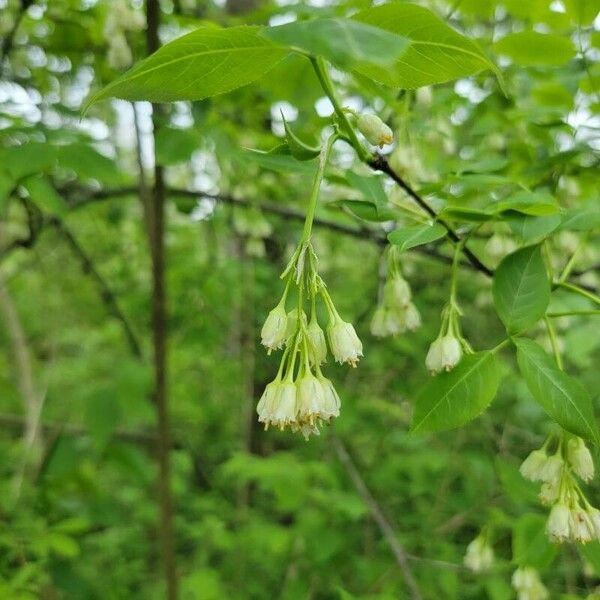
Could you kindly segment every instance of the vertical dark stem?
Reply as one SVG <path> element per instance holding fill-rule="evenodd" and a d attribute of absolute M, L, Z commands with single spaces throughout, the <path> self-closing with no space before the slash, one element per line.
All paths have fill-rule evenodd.
<path fill-rule="evenodd" d="M 173 504 L 170 483 L 170 472 L 169 451 L 171 447 L 168 407 L 167 382 L 167 338 L 164 237 L 165 225 L 165 201 L 166 193 L 163 168 L 157 163 L 154 168 L 154 182 L 149 210 L 148 236 L 151 250 L 153 287 L 152 300 L 152 314 L 154 357 L 154 396 L 157 420 L 159 477 L 160 529 L 161 554 L 166 585 L 166 600 L 177 600 L 177 580 L 173 523 Z M 158 0 L 147 0 L 146 7 L 147 29 L 147 49 L 149 54 L 157 50 L 160 44 L 159 40 L 160 8 Z M 160 122 L 161 110 L 159 105 L 153 105 L 152 119 L 155 138 Z"/>

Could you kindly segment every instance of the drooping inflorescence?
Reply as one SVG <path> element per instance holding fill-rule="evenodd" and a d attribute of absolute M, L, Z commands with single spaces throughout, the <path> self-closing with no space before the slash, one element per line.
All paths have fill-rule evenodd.
<path fill-rule="evenodd" d="M 421 315 L 412 301 L 412 292 L 409 284 L 403 276 L 400 265 L 398 247 L 390 246 L 387 257 L 387 278 L 379 301 L 371 322 L 371 333 L 376 337 L 395 336 L 410 331 L 416 330 L 421 324 Z"/>
<path fill-rule="evenodd" d="M 590 504 L 579 484 L 577 478 L 587 482 L 594 477 L 594 466 L 592 456 L 583 439 L 563 433 L 556 446 L 554 453 L 549 454 L 548 450 L 552 442 L 552 437 L 548 438 L 542 448 L 532 451 L 522 464 L 520 470 L 525 479 L 542 483 L 539 497 L 542 504 L 551 507 L 546 526 L 546 533 L 553 542 L 560 543 L 571 541 L 585 543 L 600 538 L 600 511 Z"/>
<path fill-rule="evenodd" d="M 312 223 L 320 187 L 330 150 L 337 137 L 335 132 L 328 139 L 321 151 L 302 237 L 281 277 L 285 282 L 285 288 L 281 299 L 268 315 L 261 332 L 261 341 L 269 353 L 283 348 L 283 353 L 277 375 L 273 381 L 267 385 L 257 407 L 259 422 L 263 423 L 266 429 L 271 426 L 301 432 L 307 440 L 312 434 L 319 435 L 319 425 L 329 422 L 339 415 L 340 399 L 331 381 L 323 375 L 321 366 L 326 360 L 329 348 L 335 361 L 355 367 L 363 353 L 363 347 L 352 324 L 343 320 L 336 308 L 324 282 L 318 272 L 318 262 L 311 240 Z M 321 300 L 329 317 L 325 332 L 320 326 L 316 303 Z M 306 307 L 309 311 L 309 317 L 305 311 Z"/>
<path fill-rule="evenodd" d="M 300 432 L 307 438 L 312 434 L 319 434 L 319 424 L 328 422 L 339 415 L 340 399 L 331 381 L 324 376 L 321 367 L 328 355 L 328 345 L 334 360 L 355 366 L 362 355 L 362 344 L 352 324 L 343 320 L 336 308 L 323 280 L 318 273 L 316 256 L 310 242 L 304 242 L 299 245 L 282 276 L 287 283 L 280 302 L 268 315 L 261 333 L 262 342 L 269 352 L 284 348 L 278 372 L 274 380 L 268 384 L 257 406 L 259 421 L 265 425 L 265 429 L 271 426 Z M 325 334 L 318 320 L 317 301 L 320 297 L 328 314 L 328 323 Z M 293 286 L 297 294 L 294 308 L 290 312 L 286 309 Z M 303 309 L 310 305 L 310 320 Z"/>

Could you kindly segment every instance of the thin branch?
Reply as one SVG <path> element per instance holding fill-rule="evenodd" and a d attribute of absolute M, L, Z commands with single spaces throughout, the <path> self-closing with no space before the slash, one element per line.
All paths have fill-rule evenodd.
<path fill-rule="evenodd" d="M 402 178 L 392 169 L 385 157 L 379 154 L 375 154 L 373 158 L 368 161 L 369 166 L 374 170 L 383 172 L 396 182 L 398 186 L 402 189 L 433 219 L 440 223 L 446 229 L 448 236 L 453 242 L 458 243 L 460 238 L 453 228 L 443 220 L 439 218 L 435 211 L 420 194 L 419 194 Z M 462 252 L 475 269 L 483 273 L 489 277 L 493 277 L 493 270 L 484 265 L 476 255 L 463 244 Z"/>
<path fill-rule="evenodd" d="M 39 425 L 40 429 L 48 436 L 65 435 L 76 437 L 91 435 L 85 427 L 75 424 L 51 422 L 46 422 Z M 156 436 L 150 431 L 140 431 L 118 430 L 112 434 L 112 438 L 125 442 L 139 444 L 152 449 L 156 446 L 157 440 Z M 0 416 L 0 427 L 13 430 L 17 432 L 22 430 L 25 425 L 25 419 L 20 415 L 8 413 L 9 414 L 2 413 Z M 181 443 L 176 442 L 171 445 L 175 449 L 180 449 L 184 447 Z"/>
<path fill-rule="evenodd" d="M 99 272 L 91 258 L 77 240 L 69 228 L 58 217 L 49 217 L 46 220 L 49 225 L 56 229 L 59 234 L 64 238 L 73 253 L 79 261 L 83 272 L 92 278 L 99 290 L 100 296 L 108 311 L 114 318 L 120 322 L 132 353 L 138 359 L 142 357 L 142 351 L 141 346 L 137 338 L 129 321 L 121 309 L 113 292 Z"/>
<path fill-rule="evenodd" d="M 351 458 L 343 443 L 333 432 L 331 438 L 333 447 L 341 463 L 362 499 L 387 542 L 403 574 L 411 596 L 415 600 L 422 600 L 422 596 L 413 573 L 409 564 L 409 556 L 400 542 L 395 531 L 383 513 L 382 509 L 374 498 Z"/>
<path fill-rule="evenodd" d="M 32 356 L 27 343 L 27 339 L 16 307 L 4 281 L 0 281 L 0 309 L 4 314 L 7 329 L 12 345 L 12 356 L 14 361 L 18 386 L 24 407 L 25 418 L 23 424 L 23 453 L 21 462 L 16 471 L 14 482 L 14 493 L 13 502 L 18 502 L 21 492 L 23 482 L 29 465 L 33 464 L 38 456 L 39 445 L 41 441 L 39 433 L 39 424 L 46 393 L 37 392 L 34 381 Z"/>
<path fill-rule="evenodd" d="M 149 210 L 150 221 L 147 228 L 152 261 L 152 323 L 154 386 L 153 394 L 156 410 L 158 444 L 157 455 L 159 470 L 158 482 L 160 517 L 160 548 L 166 588 L 166 600 L 178 600 L 178 579 L 176 566 L 175 537 L 173 521 L 173 502 L 171 486 L 170 452 L 171 440 L 169 417 L 169 402 L 167 380 L 167 345 L 168 339 L 165 242 L 165 219 L 166 190 L 163 167 L 155 160 L 154 179 Z M 148 55 L 154 52 L 160 47 L 159 31 L 161 16 L 160 0 L 146 0 L 146 42 Z M 152 117 L 154 142 L 160 125 L 162 111 L 160 105 L 152 103 Z"/>

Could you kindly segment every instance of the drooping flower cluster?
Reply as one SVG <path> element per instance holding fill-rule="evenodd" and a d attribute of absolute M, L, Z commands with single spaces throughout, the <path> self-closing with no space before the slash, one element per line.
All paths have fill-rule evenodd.
<path fill-rule="evenodd" d="M 343 320 L 336 309 L 323 281 L 317 271 L 317 259 L 310 242 L 302 242 L 281 277 L 286 280 L 286 287 L 280 302 L 268 315 L 261 332 L 262 344 L 270 351 L 284 349 L 277 376 L 266 388 L 257 406 L 259 421 L 265 425 L 265 429 L 271 426 L 301 432 L 307 439 L 312 434 L 319 435 L 319 425 L 339 415 L 340 399 L 331 381 L 323 375 L 321 368 L 327 357 L 328 347 L 337 362 L 355 366 L 362 355 L 362 344 L 356 333 L 352 324 Z M 320 296 L 328 314 L 328 323 L 325 333 L 318 322 L 317 309 L 317 300 Z M 297 302 L 293 310 L 287 311 L 289 293 L 294 285 L 297 289 Z M 304 311 L 305 305 L 310 305 L 310 320 Z"/>
<path fill-rule="evenodd" d="M 494 558 L 493 548 L 488 544 L 487 537 L 483 534 L 481 534 L 471 541 L 467 547 L 464 559 L 464 565 L 475 573 L 481 573 L 489 570 L 492 565 Z"/>
<path fill-rule="evenodd" d="M 560 543 L 571 541 L 586 543 L 600 538 L 600 511 L 589 503 L 576 478 L 588 482 L 594 477 L 594 466 L 592 456 L 584 441 L 580 437 L 563 434 L 553 454 L 548 454 L 547 450 L 552 440 L 548 439 L 542 448 L 533 451 L 522 464 L 520 470 L 523 477 L 529 480 L 542 482 L 539 498 L 543 505 L 552 507 L 546 525 L 546 533 L 553 542 Z"/>
<path fill-rule="evenodd" d="M 459 318 L 461 313 L 459 307 L 452 298 L 442 311 L 442 320 L 440 330 L 438 336 L 432 343 L 429 348 L 425 361 L 427 369 L 433 374 L 443 371 L 449 371 L 455 367 L 461 360 L 463 353 L 471 353 L 472 349 L 461 333 Z"/>
<path fill-rule="evenodd" d="M 391 246 L 388 251 L 387 263 L 388 267 L 386 280 L 381 297 L 371 322 L 371 333 L 377 337 L 395 336 L 408 331 L 413 331 L 421 325 L 421 318 L 418 310 L 411 300 L 412 295 L 410 286 L 403 276 L 400 267 L 398 252 L 396 246 Z"/>
<path fill-rule="evenodd" d="M 512 584 L 518 594 L 518 600 L 546 600 L 549 596 L 548 591 L 541 581 L 537 570 L 527 566 L 518 568 L 513 574 L 512 579 Z"/>

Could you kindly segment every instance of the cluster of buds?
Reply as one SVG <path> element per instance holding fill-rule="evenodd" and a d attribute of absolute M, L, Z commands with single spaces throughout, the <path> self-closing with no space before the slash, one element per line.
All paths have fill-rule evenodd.
<path fill-rule="evenodd" d="M 474 573 L 481 573 L 490 569 L 493 563 L 494 557 L 493 549 L 488 543 L 486 535 L 481 534 L 471 541 L 467 547 L 464 559 L 464 565 Z"/>
<path fill-rule="evenodd" d="M 459 363 L 462 357 L 463 353 L 473 353 L 472 349 L 462 335 L 460 327 L 460 318 L 461 312 L 459 307 L 455 300 L 452 298 L 442 311 L 442 320 L 440 330 L 438 336 L 430 345 L 425 361 L 427 369 L 433 374 L 443 371 L 449 371 Z"/>
<path fill-rule="evenodd" d="M 264 217 L 261 211 L 256 206 L 248 209 L 235 211 L 233 217 L 233 225 L 236 232 L 245 239 L 245 251 L 248 256 L 252 256 L 257 258 L 261 258 L 265 256 L 265 244 L 264 240 L 270 236 L 273 230 L 271 225 Z"/>
<path fill-rule="evenodd" d="M 382 337 L 399 335 L 407 331 L 415 331 L 421 324 L 421 318 L 418 310 L 411 300 L 412 295 L 410 286 L 403 276 L 400 267 L 397 247 L 391 246 L 388 252 L 388 262 L 387 278 L 377 307 L 371 322 L 371 333 L 376 337 Z"/>
<path fill-rule="evenodd" d="M 548 591 L 541 581 L 537 570 L 527 566 L 518 568 L 513 574 L 512 579 L 512 584 L 518 595 L 518 600 L 546 600 L 549 596 Z"/>
<path fill-rule="evenodd" d="M 594 466 L 592 456 L 584 441 L 576 436 L 571 436 L 565 444 L 566 434 L 563 434 L 554 453 L 550 455 L 546 452 L 552 438 L 548 439 L 542 448 L 535 450 L 527 457 L 521 466 L 520 471 L 524 478 L 542 483 L 539 496 L 541 503 L 551 508 L 546 527 L 546 533 L 553 542 L 560 543 L 571 541 L 586 543 L 600 538 L 600 511 L 589 503 L 577 480 L 590 481 L 594 475 Z"/>
<path fill-rule="evenodd" d="M 328 346 L 334 359 L 340 363 L 347 363 L 354 367 L 362 355 L 362 344 L 352 324 L 343 320 L 336 309 L 323 281 L 317 270 L 317 259 L 310 242 L 303 242 L 296 250 L 282 276 L 287 283 L 281 300 L 269 314 L 261 331 L 261 340 L 269 353 L 274 350 L 284 349 L 279 369 L 274 381 L 268 384 L 257 406 L 259 422 L 264 423 L 266 430 L 270 426 L 301 432 L 307 440 L 311 434 L 319 435 L 319 424 L 328 422 L 339 415 L 340 399 L 331 381 L 323 375 L 321 368 L 328 355 Z M 316 303 L 320 297 L 328 314 L 328 323 L 325 333 L 318 322 Z M 294 284 L 297 289 L 297 305 L 291 310 L 287 311 L 289 293 Z M 310 320 L 304 311 L 305 305 L 310 305 Z"/>

